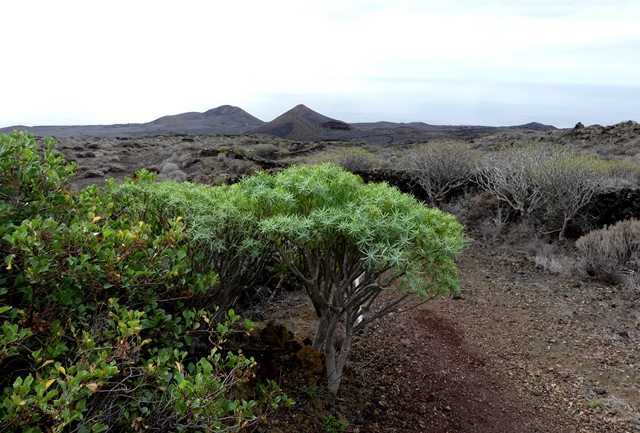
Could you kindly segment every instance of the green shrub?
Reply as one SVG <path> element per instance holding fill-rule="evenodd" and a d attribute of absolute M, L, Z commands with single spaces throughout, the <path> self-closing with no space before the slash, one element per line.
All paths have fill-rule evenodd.
<path fill-rule="evenodd" d="M 345 432 L 348 425 L 346 422 L 342 421 L 333 415 L 324 415 L 322 420 L 323 422 L 323 430 L 328 433 L 340 433 Z"/>
<path fill-rule="evenodd" d="M 606 404 L 603 400 L 599 399 L 592 399 L 588 401 L 588 405 L 590 409 L 604 409 L 606 408 Z"/>
<path fill-rule="evenodd" d="M 39 217 L 46 217 L 54 213 L 61 213 L 71 206 L 70 188 L 70 178 L 76 166 L 73 162 L 68 164 L 62 155 L 54 151 L 55 143 L 52 139 L 46 139 L 44 149 L 39 148 L 34 137 L 28 133 L 15 131 L 9 135 L 0 135 L 0 231 L 4 227 L 9 227 L 12 223 L 19 224 L 24 218 Z"/>

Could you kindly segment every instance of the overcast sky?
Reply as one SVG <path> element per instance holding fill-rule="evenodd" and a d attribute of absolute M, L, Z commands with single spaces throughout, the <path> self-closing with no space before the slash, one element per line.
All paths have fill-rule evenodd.
<path fill-rule="evenodd" d="M 434 124 L 516 125 L 534 121 L 569 128 L 576 123 L 609 125 L 627 120 L 640 121 L 640 0 L 286 0 L 130 1 L 4 0 L 0 6 L 1 87 L 0 126 L 135 123 L 146 122 L 168 114 L 206 110 L 227 104 L 240 107 L 267 122 L 300 103 L 328 116 L 348 122 L 388 120 L 402 122 L 419 121 Z"/>

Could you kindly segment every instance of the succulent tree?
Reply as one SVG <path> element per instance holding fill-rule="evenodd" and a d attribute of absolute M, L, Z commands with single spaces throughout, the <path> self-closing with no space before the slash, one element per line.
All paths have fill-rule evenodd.
<path fill-rule="evenodd" d="M 364 184 L 360 178 L 332 164 L 316 166 L 294 166 L 275 175 L 258 173 L 238 184 L 261 212 L 260 231 L 270 241 L 290 270 L 303 285 L 312 302 L 319 319 L 313 347 L 325 352 L 329 391 L 337 393 L 342 373 L 354 335 L 368 324 L 389 312 L 406 310 L 444 293 L 457 291 L 459 287 L 455 259 L 465 244 L 463 228 L 454 217 L 439 210 L 426 208 L 414 198 L 386 184 Z M 336 336 L 339 326 L 344 326 L 344 339 L 336 352 Z M 397 292 L 393 297 L 382 297 L 383 292 L 391 288 Z"/>

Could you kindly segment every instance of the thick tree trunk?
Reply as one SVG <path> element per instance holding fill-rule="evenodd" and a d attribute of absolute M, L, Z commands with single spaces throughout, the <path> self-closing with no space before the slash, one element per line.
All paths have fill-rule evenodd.
<path fill-rule="evenodd" d="M 332 394 L 336 395 L 338 391 L 340 383 L 340 375 L 338 372 L 336 364 L 336 353 L 334 343 L 334 339 L 333 335 L 328 337 L 326 341 L 325 352 L 325 359 L 327 372 L 328 382 L 328 389 Z"/>
<path fill-rule="evenodd" d="M 343 342 L 340 349 L 340 353 L 338 359 L 336 363 L 336 372 L 338 375 L 338 386 L 340 380 L 342 376 L 343 369 L 346 363 L 347 358 L 349 353 L 351 344 L 353 339 L 353 335 L 345 335 Z"/>
<path fill-rule="evenodd" d="M 332 394 L 336 395 L 338 391 L 340 383 L 342 368 L 338 369 L 338 364 L 336 361 L 335 336 L 339 318 L 338 314 L 332 315 L 328 321 L 328 326 L 327 330 L 324 350 L 327 376 L 328 380 L 328 389 Z"/>

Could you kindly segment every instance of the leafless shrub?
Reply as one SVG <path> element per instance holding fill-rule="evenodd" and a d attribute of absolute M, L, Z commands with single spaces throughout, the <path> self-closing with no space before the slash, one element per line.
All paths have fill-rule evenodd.
<path fill-rule="evenodd" d="M 478 181 L 481 186 L 520 215 L 523 222 L 533 227 L 541 234 L 557 233 L 560 240 L 564 240 L 571 224 L 576 218 L 580 211 L 590 203 L 597 189 L 602 187 L 611 176 L 611 169 L 609 163 L 594 157 L 585 157 L 566 147 L 559 147 L 549 143 L 527 143 L 508 147 L 487 155 L 478 170 Z"/>
<path fill-rule="evenodd" d="M 537 184 L 543 193 L 549 214 L 549 220 L 559 218 L 562 224 L 552 226 L 550 232 L 558 232 L 560 241 L 565 238 L 569 225 L 583 208 L 589 204 L 597 189 L 602 187 L 611 176 L 611 171 L 608 164 L 598 158 L 580 156 L 571 151 L 556 151 L 554 159 L 550 161 L 538 170 L 537 179 Z M 544 218 L 541 223 L 545 224 Z"/>
<path fill-rule="evenodd" d="M 602 281 L 614 284 L 623 283 L 627 277 L 636 275 L 640 268 L 640 222 L 634 219 L 623 221 L 611 226 L 606 226 L 602 229 L 593 231 L 577 240 L 576 245 L 581 257 L 577 268 L 584 274 Z"/>
<path fill-rule="evenodd" d="M 473 230 L 490 227 L 492 232 L 497 227 L 499 232 L 508 219 L 506 210 L 497 199 L 487 192 L 475 193 L 469 192 L 453 200 L 449 203 L 445 203 L 441 207 L 445 212 L 453 214 L 457 217 L 460 222 L 466 226 L 468 230 Z"/>
<path fill-rule="evenodd" d="M 525 143 L 507 147 L 498 151 L 487 154 L 478 165 L 477 171 L 478 175 L 477 179 L 482 188 L 494 195 L 497 199 L 509 206 L 524 219 L 538 208 L 543 202 L 543 191 L 537 186 L 536 175 L 536 170 L 554 157 L 550 146 L 540 146 L 536 143 Z"/>
<path fill-rule="evenodd" d="M 403 158 L 401 170 L 407 171 L 425 191 L 432 205 L 441 205 L 453 191 L 469 184 L 475 176 L 477 153 L 462 143 L 452 142 L 432 142 L 410 152 Z"/>
<path fill-rule="evenodd" d="M 228 164 L 229 168 L 229 173 L 242 176 L 244 175 L 248 175 L 256 171 L 257 171 L 257 167 L 250 161 L 234 159 L 231 159 Z"/>

